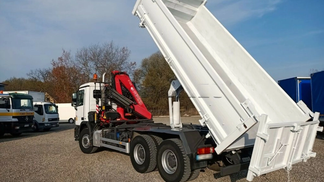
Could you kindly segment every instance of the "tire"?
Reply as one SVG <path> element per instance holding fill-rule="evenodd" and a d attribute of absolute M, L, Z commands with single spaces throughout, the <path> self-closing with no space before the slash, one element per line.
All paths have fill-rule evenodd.
<path fill-rule="evenodd" d="M 200 169 L 195 169 L 197 170 L 192 171 L 188 180 L 186 181 L 191 181 L 197 178 L 198 178 L 198 177 L 200 173 Z"/>
<path fill-rule="evenodd" d="M 39 131 L 39 127 L 37 122 L 35 121 L 33 121 L 32 130 L 35 131 Z"/>
<path fill-rule="evenodd" d="M 157 147 L 162 143 L 163 139 L 162 138 L 155 135 L 150 135 L 153 139 L 155 142 Z"/>
<path fill-rule="evenodd" d="M 172 182 L 177 182 L 181 181 L 182 182 L 187 181 L 191 175 L 191 168 L 190 159 L 186 154 L 182 143 L 180 139 L 169 139 L 164 141 L 160 144 L 160 145 L 158 149 L 158 154 L 157 158 L 158 162 L 158 168 L 160 175 L 165 181 Z"/>
<path fill-rule="evenodd" d="M 142 173 L 147 173 L 153 171 L 156 167 L 156 163 L 157 149 L 156 144 L 152 137 L 151 137 L 147 135 L 138 135 L 131 141 L 130 152 L 130 157 L 133 167 L 137 172 Z"/>
<path fill-rule="evenodd" d="M 68 123 L 73 124 L 74 122 L 75 121 L 71 118 L 69 118 Z"/>
<path fill-rule="evenodd" d="M 15 132 L 17 131 L 13 132 L 10 132 L 11 135 L 16 137 L 21 135 L 23 133 L 19 132 Z"/>
<path fill-rule="evenodd" d="M 93 141 L 91 137 L 90 136 L 89 130 L 88 128 L 84 128 L 81 132 L 80 134 L 79 141 L 79 146 L 82 152 L 88 154 L 90 154 L 96 152 L 98 148 L 94 146 L 93 145 Z"/>
<path fill-rule="evenodd" d="M 3 124 L 0 124 L 0 138 L 4 136 L 5 132 L 4 133 L 4 128 Z"/>
<path fill-rule="evenodd" d="M 50 131 L 52 129 L 50 128 L 44 128 L 43 131 Z"/>

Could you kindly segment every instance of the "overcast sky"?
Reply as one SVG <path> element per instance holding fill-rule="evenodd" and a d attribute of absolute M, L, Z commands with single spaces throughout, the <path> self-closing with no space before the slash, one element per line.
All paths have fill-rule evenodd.
<path fill-rule="evenodd" d="M 51 60 L 60 57 L 63 48 L 75 55 L 78 49 L 92 45 L 113 42 L 120 47 L 126 47 L 132 52 L 129 61 L 135 61 L 139 67 L 141 60 L 155 53 L 158 49 L 146 29 L 138 28 L 139 20 L 131 14 L 135 0 L 21 0 L 0 0 L 0 82 L 13 77 L 19 77 L 27 78 L 26 74 L 33 70 L 51 67 Z M 324 0 L 209 0 L 206 6 L 275 80 L 283 79 L 298 76 L 308 76 L 315 70 L 324 70 Z"/>

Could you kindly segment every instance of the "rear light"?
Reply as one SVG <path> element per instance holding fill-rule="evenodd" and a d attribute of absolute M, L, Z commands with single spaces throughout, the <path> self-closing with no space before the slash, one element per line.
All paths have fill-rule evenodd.
<path fill-rule="evenodd" d="M 204 147 L 202 148 L 198 148 L 197 151 L 196 160 L 199 161 L 204 160 L 208 160 L 213 158 L 213 154 L 215 151 L 213 147 Z"/>
<path fill-rule="evenodd" d="M 211 154 L 215 152 L 214 148 L 212 147 L 206 147 L 202 148 L 198 148 L 197 150 L 197 154 L 199 155 L 206 154 Z"/>

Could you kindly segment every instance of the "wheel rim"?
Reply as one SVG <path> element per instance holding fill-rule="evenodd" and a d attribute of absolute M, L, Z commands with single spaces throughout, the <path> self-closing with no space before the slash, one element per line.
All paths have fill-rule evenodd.
<path fill-rule="evenodd" d="M 168 149 L 163 152 L 161 160 L 162 160 L 161 163 L 162 161 L 162 166 L 165 172 L 169 174 L 171 174 L 175 173 L 176 170 L 178 165 L 177 164 L 177 158 L 174 152 Z"/>
<path fill-rule="evenodd" d="M 88 134 L 85 134 L 82 138 L 82 146 L 85 148 L 89 148 L 90 146 L 90 138 Z"/>
<path fill-rule="evenodd" d="M 137 164 L 142 165 L 145 161 L 146 155 L 145 150 L 143 146 L 144 145 L 138 144 L 134 147 L 134 158 Z"/>

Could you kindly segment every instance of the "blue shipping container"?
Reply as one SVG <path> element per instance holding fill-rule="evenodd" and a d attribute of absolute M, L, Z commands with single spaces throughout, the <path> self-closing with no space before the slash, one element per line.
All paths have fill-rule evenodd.
<path fill-rule="evenodd" d="M 291 78 L 282 80 L 279 80 L 278 83 L 283 89 L 296 103 L 301 100 L 308 106 L 308 108 L 312 110 L 311 86 L 311 82 L 310 77 L 295 77 Z"/>
<path fill-rule="evenodd" d="M 318 72 L 311 74 L 311 82 L 312 100 L 312 111 L 315 112 L 320 112 L 320 113 L 323 117 L 324 113 L 324 71 L 320 71 L 322 72 Z"/>

